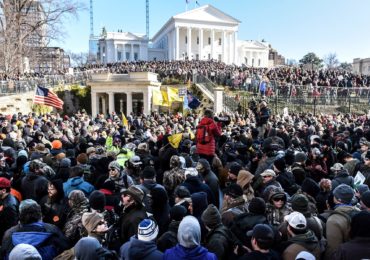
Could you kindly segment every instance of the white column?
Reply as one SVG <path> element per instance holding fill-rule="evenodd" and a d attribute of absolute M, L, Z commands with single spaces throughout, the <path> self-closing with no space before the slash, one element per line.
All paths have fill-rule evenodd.
<path fill-rule="evenodd" d="M 133 61 L 134 61 L 134 51 L 133 48 L 134 50 L 134 46 L 132 43 L 131 45 L 131 49 L 130 60 Z"/>
<path fill-rule="evenodd" d="M 215 32 L 212 28 L 211 33 L 211 59 L 215 58 L 214 57 L 214 40 Z"/>
<path fill-rule="evenodd" d="M 227 63 L 228 62 L 226 56 L 226 33 L 224 30 L 222 33 L 222 58 L 223 62 Z"/>
<path fill-rule="evenodd" d="M 117 62 L 117 53 L 118 49 L 117 51 L 117 45 L 115 44 L 113 44 L 114 49 L 114 53 L 113 58 L 114 62 Z"/>
<path fill-rule="evenodd" d="M 98 106 L 97 97 L 97 93 L 95 91 L 91 91 L 91 104 L 92 118 L 95 118 L 98 112 Z"/>
<path fill-rule="evenodd" d="M 214 88 L 214 112 L 215 114 L 219 114 L 219 113 L 223 112 L 223 94 L 224 88 L 222 87 L 218 87 Z"/>
<path fill-rule="evenodd" d="M 151 103 L 149 97 L 149 91 L 147 90 L 143 92 L 143 105 L 144 107 L 143 112 L 145 115 L 149 115 L 151 111 Z"/>
<path fill-rule="evenodd" d="M 188 59 L 190 60 L 192 59 L 191 54 L 191 27 L 188 27 L 187 30 L 187 49 Z"/>
<path fill-rule="evenodd" d="M 126 92 L 126 111 L 127 115 L 130 115 L 131 114 L 133 110 L 132 109 L 132 92 Z"/>
<path fill-rule="evenodd" d="M 102 112 L 105 116 L 106 112 L 106 98 L 105 94 L 101 94 L 102 104 Z"/>
<path fill-rule="evenodd" d="M 110 115 L 113 111 L 114 112 L 115 109 L 114 106 L 115 108 L 114 103 L 114 92 L 108 92 L 109 98 L 109 113 Z"/>
<path fill-rule="evenodd" d="M 176 52 L 175 59 L 178 60 L 179 60 L 180 55 L 179 54 L 179 50 L 180 52 L 179 47 L 179 38 L 180 34 L 179 31 L 179 27 L 176 27 L 176 40 L 175 38 L 176 43 L 176 47 L 175 52 Z"/>
<path fill-rule="evenodd" d="M 199 29 L 199 51 L 198 49 L 199 60 L 202 60 L 202 56 L 203 42 L 203 29 Z"/>
<path fill-rule="evenodd" d="M 237 32 L 234 32 L 233 37 L 233 51 L 234 55 L 233 56 L 233 63 L 237 63 L 237 43 L 236 45 L 237 37 Z"/>

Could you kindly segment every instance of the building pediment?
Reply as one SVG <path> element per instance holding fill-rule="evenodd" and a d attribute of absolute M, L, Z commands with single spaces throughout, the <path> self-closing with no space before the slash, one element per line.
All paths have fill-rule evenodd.
<path fill-rule="evenodd" d="M 178 20 L 184 20 L 195 21 L 211 23 L 220 23 L 233 25 L 237 25 L 241 22 L 235 18 L 210 5 L 206 5 L 183 13 L 181 13 L 172 17 L 175 21 Z"/>
<path fill-rule="evenodd" d="M 145 34 L 144 36 L 135 34 L 130 32 L 108 32 L 106 38 L 107 39 L 121 40 L 136 41 L 141 41 L 145 39 Z"/>

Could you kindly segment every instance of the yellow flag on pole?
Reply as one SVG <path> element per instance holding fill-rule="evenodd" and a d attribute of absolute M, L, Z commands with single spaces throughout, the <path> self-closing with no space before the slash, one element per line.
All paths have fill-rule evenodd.
<path fill-rule="evenodd" d="M 177 133 L 179 134 L 174 134 L 168 137 L 168 140 L 171 146 L 176 149 L 178 148 L 180 143 L 182 139 L 182 135 L 184 134 L 181 133 Z"/>
<path fill-rule="evenodd" d="M 181 97 L 179 97 L 179 90 L 176 88 L 171 87 L 167 87 L 168 99 L 169 103 L 171 104 L 173 102 L 183 102 L 183 98 Z"/>
<path fill-rule="evenodd" d="M 123 126 L 127 127 L 125 128 L 128 129 L 129 128 L 128 121 L 123 112 L 122 113 L 122 122 Z"/>

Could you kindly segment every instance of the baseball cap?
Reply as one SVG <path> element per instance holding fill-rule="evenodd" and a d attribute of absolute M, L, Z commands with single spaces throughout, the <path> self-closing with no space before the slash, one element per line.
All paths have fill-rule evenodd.
<path fill-rule="evenodd" d="M 273 241 L 275 236 L 274 233 L 273 229 L 268 225 L 266 224 L 258 224 L 254 226 L 253 230 L 248 231 L 247 234 L 248 237 L 252 237 L 256 239 L 258 241 L 265 241 L 263 242 Z"/>
<path fill-rule="evenodd" d="M 135 156 L 131 157 L 129 161 L 131 161 L 129 162 L 135 166 L 141 165 L 143 163 L 139 160 L 141 160 L 139 156 Z"/>
<path fill-rule="evenodd" d="M 289 226 L 290 226 L 295 229 L 302 230 L 306 229 L 307 225 L 307 222 L 305 217 L 303 214 L 296 211 L 295 211 L 290 214 L 286 216 L 285 216 L 284 220 L 288 222 Z"/>

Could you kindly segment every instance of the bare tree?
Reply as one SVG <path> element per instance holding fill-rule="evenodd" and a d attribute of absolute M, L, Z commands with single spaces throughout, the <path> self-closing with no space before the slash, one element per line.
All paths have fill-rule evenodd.
<path fill-rule="evenodd" d="M 89 54 L 87 53 L 69 53 L 69 55 L 72 61 L 73 65 L 80 67 L 82 67 L 88 64 L 89 58 Z"/>
<path fill-rule="evenodd" d="M 0 0 L 0 65 L 5 73 L 12 76 L 22 73 L 24 70 L 23 58 L 34 59 L 37 57 L 36 53 L 39 48 L 43 48 L 47 46 L 52 39 L 58 40 L 62 39 L 65 34 L 62 26 L 64 21 L 72 16 L 77 18 L 78 11 L 83 9 L 84 5 L 78 0 Z"/>
<path fill-rule="evenodd" d="M 324 57 L 324 61 L 328 69 L 331 69 L 336 68 L 339 64 L 339 62 L 337 58 L 337 54 L 335 53 L 330 53 Z"/>

